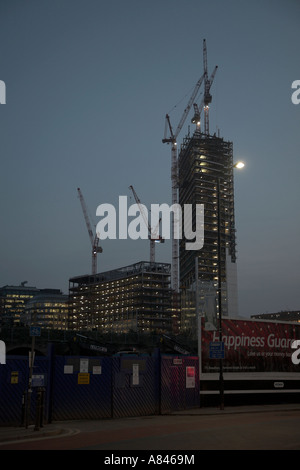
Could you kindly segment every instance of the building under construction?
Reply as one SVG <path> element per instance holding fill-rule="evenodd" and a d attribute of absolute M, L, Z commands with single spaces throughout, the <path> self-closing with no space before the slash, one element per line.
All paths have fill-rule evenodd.
<path fill-rule="evenodd" d="M 130 331 L 145 332 L 168 333 L 172 331 L 172 324 L 174 320 L 172 317 L 170 279 L 171 273 L 171 265 L 163 263 L 140 262 L 132 265 L 101 273 L 76 277 L 69 280 L 70 309 L 70 328 L 77 330 L 96 329 L 103 333 L 125 333 Z"/>
<path fill-rule="evenodd" d="M 207 323 L 215 323 L 218 310 L 218 276 L 221 275 L 222 309 L 222 315 L 237 316 L 236 240 L 234 206 L 233 161 L 232 144 L 215 135 L 203 134 L 197 128 L 192 136 L 188 135 L 183 141 L 179 156 L 179 202 L 182 208 L 186 204 L 193 204 L 194 211 L 197 204 L 204 204 L 204 246 L 200 251 L 185 250 L 185 239 L 181 240 L 180 249 L 180 281 L 182 296 L 182 310 L 181 327 L 192 330 L 196 327 L 195 302 L 196 257 L 198 261 L 198 304 L 200 314 L 205 315 Z M 219 223 L 220 225 L 220 265 L 218 258 L 218 237 Z"/>
<path fill-rule="evenodd" d="M 165 135 L 162 143 L 172 144 L 172 204 L 179 203 L 185 221 L 184 206 L 189 205 L 193 212 L 192 231 L 196 234 L 196 215 L 197 205 L 204 205 L 204 245 L 200 250 L 186 250 L 186 239 L 182 238 L 178 246 L 173 236 L 172 245 L 172 285 L 175 291 L 181 293 L 181 330 L 189 330 L 195 334 L 198 326 L 196 311 L 205 316 L 207 323 L 216 324 L 218 312 L 226 315 L 237 316 L 237 290 L 235 218 L 234 214 L 233 159 L 232 144 L 215 135 L 211 135 L 209 129 L 209 110 L 212 99 L 211 88 L 218 67 L 216 65 L 209 78 L 208 72 L 206 39 L 203 39 L 203 73 L 196 85 L 175 131 L 170 123 L 170 116 L 166 115 Z M 178 136 L 193 105 L 194 115 L 191 121 L 197 127 L 192 136 L 188 134 L 183 140 L 179 154 L 177 159 L 177 150 Z M 202 101 L 198 105 L 197 98 L 202 82 L 204 86 Z M 200 128 L 202 110 L 204 114 L 204 126 Z M 199 238 L 203 239 L 203 230 Z M 179 267 L 177 262 L 179 257 Z"/>

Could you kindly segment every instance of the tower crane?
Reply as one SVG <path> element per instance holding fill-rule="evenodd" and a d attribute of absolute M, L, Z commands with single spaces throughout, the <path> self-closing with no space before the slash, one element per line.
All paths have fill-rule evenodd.
<path fill-rule="evenodd" d="M 205 78 L 205 74 L 203 74 L 199 80 L 197 82 L 195 86 L 192 94 L 186 107 L 180 120 L 176 130 L 174 134 L 173 131 L 170 121 L 170 118 L 168 114 L 166 115 L 166 119 L 165 134 L 163 139 L 162 140 L 163 143 L 169 143 L 176 144 L 177 142 L 177 138 L 184 124 L 191 107 L 198 93 L 203 81 Z M 167 127 L 169 127 L 170 135 L 171 136 L 167 137 Z"/>
<path fill-rule="evenodd" d="M 203 54 L 204 76 L 204 99 L 203 97 L 204 103 L 203 101 L 204 107 L 204 132 L 205 134 L 209 134 L 209 105 L 212 101 L 212 97 L 210 93 L 210 89 L 217 69 L 217 65 L 209 80 L 208 78 L 207 65 L 207 52 L 206 41 L 204 38 L 203 43 Z"/>
<path fill-rule="evenodd" d="M 78 193 L 82 208 L 87 228 L 91 243 L 92 247 L 92 274 L 96 274 L 97 272 L 97 255 L 98 253 L 102 253 L 102 248 L 98 246 L 99 244 L 99 238 L 97 234 L 94 235 L 93 232 L 88 214 L 87 208 L 81 191 L 80 188 L 77 188 Z"/>
<path fill-rule="evenodd" d="M 207 82 L 206 97 L 209 93 L 210 98 L 209 98 L 205 98 L 205 94 L 204 96 L 199 107 L 197 103 L 193 103 L 194 111 L 194 115 L 192 119 L 191 118 L 191 122 L 199 126 L 200 126 L 200 121 L 202 109 L 206 112 L 205 123 L 205 128 L 204 133 L 207 134 L 209 133 L 209 123 L 208 114 L 209 108 L 208 104 L 205 105 L 208 99 L 210 99 L 210 103 L 212 99 L 212 98 L 210 94 L 210 89 L 214 79 L 218 66 L 216 66 L 209 79 Z"/>
<path fill-rule="evenodd" d="M 168 114 L 166 115 L 165 126 L 165 134 L 162 140 L 163 143 L 172 143 L 171 152 L 171 170 L 172 192 L 172 205 L 178 204 L 178 171 L 177 148 L 177 138 L 184 124 L 193 103 L 205 78 L 205 74 L 203 74 L 197 82 L 174 134 L 170 121 L 170 118 Z M 178 222 L 176 214 L 174 211 L 172 242 L 172 274 L 171 278 L 172 282 L 172 288 L 175 292 L 179 292 L 179 240 L 174 238 L 174 226 Z M 169 127 L 169 137 L 167 137 L 167 131 Z"/>
<path fill-rule="evenodd" d="M 157 234 L 158 228 L 158 226 L 153 230 L 146 215 L 140 200 L 137 195 L 137 194 L 132 185 L 130 185 L 129 188 L 132 192 L 137 204 L 138 204 L 141 213 L 146 225 L 148 229 L 150 244 L 150 260 L 151 262 L 155 262 L 155 243 L 164 242 L 163 238 L 159 235 Z M 158 224 L 159 226 L 159 221 Z"/>

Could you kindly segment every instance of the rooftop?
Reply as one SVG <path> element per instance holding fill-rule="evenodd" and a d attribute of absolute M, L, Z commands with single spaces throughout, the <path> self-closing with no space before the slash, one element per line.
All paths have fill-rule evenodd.
<path fill-rule="evenodd" d="M 74 277 L 70 279 L 70 282 L 77 283 L 94 283 L 106 281 L 115 280 L 138 274 L 142 272 L 158 273 L 163 274 L 170 275 L 171 271 L 171 264 L 167 263 L 162 263 L 141 261 L 131 265 L 100 273 L 93 275 L 86 275 Z"/>

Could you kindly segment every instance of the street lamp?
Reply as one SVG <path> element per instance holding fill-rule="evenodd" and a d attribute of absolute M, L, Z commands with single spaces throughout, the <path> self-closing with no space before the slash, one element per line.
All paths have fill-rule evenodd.
<path fill-rule="evenodd" d="M 222 265 L 221 260 L 221 206 L 220 183 L 220 176 L 217 179 L 217 202 L 218 200 L 217 209 L 218 233 L 218 295 L 219 317 L 219 340 L 222 344 L 222 297 L 221 274 Z M 223 365 L 222 358 L 220 358 L 219 373 L 220 398 L 220 409 L 223 410 L 224 408 L 224 386 L 223 369 Z M 240 161 L 234 164 L 233 163 L 233 168 L 241 169 L 245 166 L 243 162 Z"/>

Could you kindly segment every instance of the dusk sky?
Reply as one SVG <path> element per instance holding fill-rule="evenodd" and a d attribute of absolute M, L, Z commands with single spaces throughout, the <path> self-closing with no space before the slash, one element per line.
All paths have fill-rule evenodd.
<path fill-rule="evenodd" d="M 237 234 L 239 314 L 248 317 L 254 314 L 300 309 L 300 106 L 292 103 L 292 82 L 300 79 L 300 0 L 151 0 L 0 0 L 0 79 L 6 83 L 6 104 L 0 106 L 0 186 L 1 190 L 0 209 L 0 285 L 18 285 L 24 281 L 39 288 L 57 288 L 68 294 L 68 282 L 71 277 L 91 273 L 91 247 L 77 191 L 80 186 L 92 218 L 97 224 L 96 209 L 102 203 L 118 204 L 119 195 L 127 195 L 129 204 L 135 203 L 128 186 L 133 185 L 141 201 L 148 207 L 153 203 L 171 203 L 171 147 L 163 142 L 166 112 L 176 127 L 197 81 L 203 73 L 203 38 L 207 43 L 209 75 L 218 64 L 218 70 L 211 90 L 213 98 L 210 111 L 210 131 L 233 143 L 234 160 L 244 160 L 245 168 L 235 174 L 235 210 Z M 149 241 L 101 240 L 103 253 L 98 256 L 98 272 L 105 271 L 149 259 Z M 156 261 L 171 262 L 171 241 L 156 248 Z M 190 115 L 178 138 L 179 145 L 191 124 Z"/>

